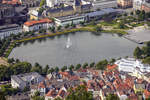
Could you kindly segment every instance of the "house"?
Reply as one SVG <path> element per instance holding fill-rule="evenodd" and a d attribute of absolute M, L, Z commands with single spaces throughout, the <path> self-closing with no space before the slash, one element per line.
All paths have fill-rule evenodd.
<path fill-rule="evenodd" d="M 133 0 L 117 0 L 117 3 L 118 7 L 123 8 L 131 8 L 133 5 Z"/>
<path fill-rule="evenodd" d="M 27 20 L 27 8 L 23 6 L 18 6 L 16 7 L 12 5 L 8 4 L 1 4 L 0 2 L 0 25 L 13 24 L 21 24 Z"/>
<path fill-rule="evenodd" d="M 23 28 L 24 31 L 35 31 L 41 29 L 47 29 L 52 26 L 53 26 L 53 24 L 52 20 L 51 20 L 47 18 L 43 19 L 31 21 L 28 21 L 24 23 Z"/>
<path fill-rule="evenodd" d="M 64 17 L 54 18 L 55 20 L 56 26 L 65 26 L 69 24 L 69 25 L 74 24 L 79 24 L 80 22 L 84 22 L 85 20 L 85 16 L 83 15 L 75 15 L 71 16 L 68 16 Z"/>
<path fill-rule="evenodd" d="M 144 99 L 146 99 L 150 97 L 150 85 L 149 83 L 144 91 L 143 96 Z"/>
<path fill-rule="evenodd" d="M 50 100 L 48 99 L 53 100 L 55 99 L 57 95 L 57 91 L 53 89 L 54 90 L 50 90 L 45 96 L 45 100 Z"/>
<path fill-rule="evenodd" d="M 30 20 L 39 20 L 41 14 L 36 10 L 31 10 L 30 12 L 29 10 Z"/>
<path fill-rule="evenodd" d="M 146 88 L 146 87 L 142 79 L 138 79 L 138 80 L 134 82 L 134 87 L 133 88 L 136 94 L 137 93 L 143 93 Z"/>
<path fill-rule="evenodd" d="M 2 39 L 11 35 L 12 34 L 17 35 L 15 34 L 22 33 L 23 29 L 22 31 L 22 27 L 16 24 L 8 24 L 10 25 L 6 25 L 0 26 L 0 38 Z"/>
<path fill-rule="evenodd" d="M 13 88 L 25 89 L 23 88 L 27 87 L 30 87 L 30 85 L 37 84 L 44 80 L 44 79 L 41 75 L 36 72 L 30 72 L 32 73 L 28 73 L 16 75 L 11 76 L 11 84 Z"/>
<path fill-rule="evenodd" d="M 141 10 L 142 5 L 144 1 L 145 0 L 133 0 L 133 10 Z"/>
<path fill-rule="evenodd" d="M 26 93 L 18 93 L 14 95 L 8 96 L 10 95 L 6 96 L 6 100 L 30 100 L 30 96 L 29 93 L 25 92 Z"/>
<path fill-rule="evenodd" d="M 142 10 L 144 10 L 146 12 L 150 12 L 150 2 L 146 2 L 146 1 L 142 4 L 141 9 Z"/>
<path fill-rule="evenodd" d="M 56 7 L 54 6 L 59 5 L 63 2 L 60 0 L 46 0 L 46 5 L 49 7 Z"/>

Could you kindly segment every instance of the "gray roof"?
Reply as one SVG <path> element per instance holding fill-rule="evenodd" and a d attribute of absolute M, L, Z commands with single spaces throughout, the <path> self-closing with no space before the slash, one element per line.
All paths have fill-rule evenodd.
<path fill-rule="evenodd" d="M 86 17 L 84 15 L 80 15 L 76 14 L 78 15 L 67 16 L 55 18 L 57 21 L 57 19 L 63 21 L 71 19 L 74 19 L 80 17 Z"/>
<path fill-rule="evenodd" d="M 119 12 L 118 11 L 112 8 L 105 8 L 107 9 L 103 9 L 100 11 L 91 12 L 86 14 L 85 15 L 90 17 L 99 16 L 106 14 L 107 14 L 115 12 Z"/>
<path fill-rule="evenodd" d="M 92 6 L 92 4 L 86 4 L 81 6 L 82 9 L 87 8 L 93 7 Z"/>
<path fill-rule="evenodd" d="M 19 27 L 19 25 L 15 24 L 10 24 L 6 25 L 0 26 L 0 31 L 6 29 Z"/>
<path fill-rule="evenodd" d="M 43 77 L 41 75 L 36 72 L 30 72 L 32 73 L 28 73 L 16 75 L 11 76 L 11 80 L 12 79 L 18 83 L 19 84 L 23 82 L 30 81 L 34 78 L 39 77 Z"/>

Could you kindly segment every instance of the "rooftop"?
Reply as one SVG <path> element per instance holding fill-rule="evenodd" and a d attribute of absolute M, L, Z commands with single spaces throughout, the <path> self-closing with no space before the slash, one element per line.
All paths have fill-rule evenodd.
<path fill-rule="evenodd" d="M 81 17 L 86 17 L 84 15 L 80 15 L 76 14 L 78 15 L 74 15 L 62 17 L 54 18 L 57 20 L 61 20 L 62 21 L 70 19 L 73 19 Z"/>
<path fill-rule="evenodd" d="M 28 21 L 23 24 L 27 26 L 32 26 L 37 24 L 46 23 L 52 23 L 52 20 L 51 20 L 47 18 L 44 19 L 32 21 Z"/>

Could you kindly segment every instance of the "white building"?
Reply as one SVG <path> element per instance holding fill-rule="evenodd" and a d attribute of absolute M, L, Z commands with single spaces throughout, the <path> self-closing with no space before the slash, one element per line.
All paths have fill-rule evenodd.
<path fill-rule="evenodd" d="M 0 26 L 0 38 L 2 39 L 11 35 L 12 34 L 17 34 L 22 32 L 22 27 L 16 24 L 10 24 L 12 25 L 8 25 Z"/>
<path fill-rule="evenodd" d="M 24 23 L 23 28 L 24 31 L 33 31 L 41 29 L 47 29 L 52 26 L 53 26 L 53 24 L 52 20 L 51 20 L 47 18 L 44 19 L 43 19 L 32 21 L 28 21 Z"/>
<path fill-rule="evenodd" d="M 23 89 L 28 86 L 35 84 L 37 84 L 44 80 L 44 79 L 41 75 L 36 72 L 30 72 L 32 73 L 28 73 L 16 75 L 11 76 L 11 84 L 13 88 L 18 88 Z"/>
<path fill-rule="evenodd" d="M 66 26 L 67 24 L 71 25 L 72 24 L 79 24 L 80 22 L 84 22 L 85 18 L 85 16 L 83 15 L 72 15 L 74 16 L 69 16 L 63 17 L 55 18 L 55 22 L 57 26 Z"/>
<path fill-rule="evenodd" d="M 142 6 L 142 4 L 146 1 L 142 0 L 133 0 L 133 9 L 136 10 L 141 10 Z"/>
<path fill-rule="evenodd" d="M 49 7 L 54 7 L 56 5 L 60 5 L 61 2 L 62 4 L 61 0 L 46 0 L 46 5 Z"/>
<path fill-rule="evenodd" d="M 122 59 L 115 62 L 116 65 L 118 65 L 118 70 L 121 71 L 127 72 L 130 73 L 137 73 L 138 72 L 140 74 L 145 74 L 149 72 L 150 72 L 150 66 L 145 64 L 142 64 L 142 62 L 133 58 L 125 58 L 127 59 L 122 58 Z"/>

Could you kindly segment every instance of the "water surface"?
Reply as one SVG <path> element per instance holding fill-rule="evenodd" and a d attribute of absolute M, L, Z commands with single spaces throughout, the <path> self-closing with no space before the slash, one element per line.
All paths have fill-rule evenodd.
<path fill-rule="evenodd" d="M 119 36 L 115 34 L 110 34 L 104 33 L 98 36 L 99 35 L 94 35 L 93 33 L 89 32 L 75 32 L 77 33 L 73 34 L 57 36 L 53 38 L 47 38 L 46 41 L 39 42 L 37 39 L 33 44 L 31 43 L 25 44 L 27 45 L 21 44 L 21 46 L 14 48 L 9 57 L 10 58 L 12 57 L 20 59 L 22 61 L 27 61 L 33 64 L 36 62 L 40 63 L 40 64 L 45 66 L 47 64 L 53 67 L 54 66 L 56 66 L 61 67 L 65 65 L 69 65 L 73 64 L 75 65 L 79 63 L 82 64 L 86 62 L 90 63 L 94 61 L 95 62 L 97 62 L 103 59 L 117 58 L 122 57 L 128 56 L 132 56 L 135 47 L 137 47 L 139 45 L 131 41 Z M 70 38 L 71 46 L 68 47 L 70 48 L 66 48 L 68 37 Z"/>

